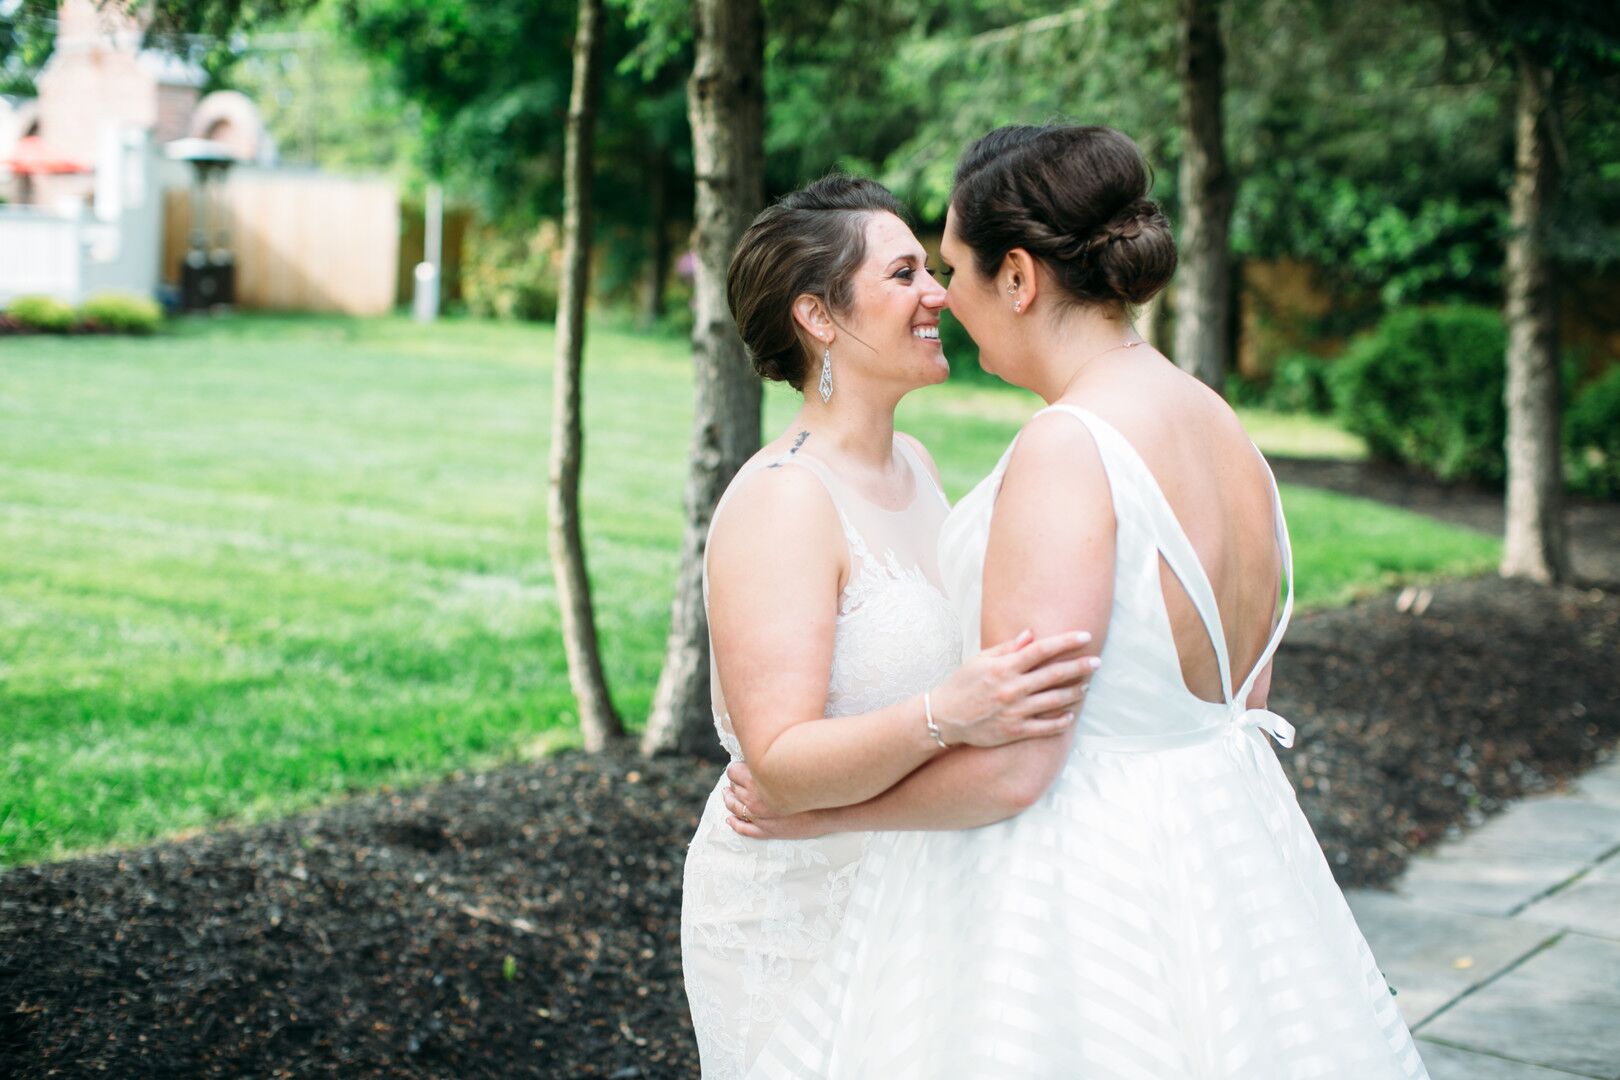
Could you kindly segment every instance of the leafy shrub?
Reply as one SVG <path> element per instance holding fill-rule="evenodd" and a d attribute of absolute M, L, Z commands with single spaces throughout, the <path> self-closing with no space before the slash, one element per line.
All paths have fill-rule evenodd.
<path fill-rule="evenodd" d="M 162 313 L 160 306 L 153 300 L 128 294 L 102 293 L 88 299 L 80 308 L 80 315 L 86 328 L 107 332 L 145 335 L 155 332 L 161 323 Z"/>
<path fill-rule="evenodd" d="M 1493 309 L 1459 305 L 1427 309 L 1403 309 L 1392 312 L 1372 331 L 1355 341 L 1332 369 L 1333 394 L 1343 426 L 1365 439 L 1370 452 L 1377 457 L 1421 468 L 1447 480 L 1474 480 L 1498 484 L 1504 477 L 1505 406 L 1503 400 L 1506 336 L 1500 315 Z"/>
<path fill-rule="evenodd" d="M 21 329 L 49 333 L 65 333 L 75 329 L 77 318 L 72 308 L 63 302 L 47 296 L 24 296 L 13 300 L 5 312 Z"/>
<path fill-rule="evenodd" d="M 1594 495 L 1609 497 L 1620 496 L 1620 367 L 1616 367 L 1582 389 L 1575 397 L 1565 416 L 1564 433 L 1568 453 L 1566 474 L 1572 488 Z"/>
<path fill-rule="evenodd" d="M 555 226 L 548 222 L 535 229 L 519 230 L 489 226 L 468 236 L 462 269 L 462 291 L 469 313 L 484 317 L 552 322 L 557 315 L 560 242 Z"/>
<path fill-rule="evenodd" d="M 1282 358 L 1275 368 L 1264 404 L 1281 412 L 1327 415 L 1333 412 L 1334 405 L 1330 379 L 1331 363 L 1310 355 L 1301 354 Z"/>
<path fill-rule="evenodd" d="M 1224 388 L 1224 396 L 1228 403 L 1234 407 L 1269 407 L 1268 388 L 1263 381 L 1247 377 L 1233 370 L 1228 374 Z"/>

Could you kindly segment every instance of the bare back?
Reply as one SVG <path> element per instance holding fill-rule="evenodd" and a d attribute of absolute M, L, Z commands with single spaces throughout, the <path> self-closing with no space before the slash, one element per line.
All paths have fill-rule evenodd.
<path fill-rule="evenodd" d="M 1200 382 L 1166 362 L 1152 363 L 1133 356 L 1098 373 L 1076 389 L 1075 401 L 1115 426 L 1139 453 L 1163 491 L 1173 513 L 1187 535 L 1212 586 L 1236 680 L 1248 674 L 1265 647 L 1275 621 L 1281 565 L 1276 542 L 1272 493 L 1267 469 L 1229 405 Z M 1168 617 L 1187 689 L 1207 701 L 1221 700 L 1219 666 L 1206 629 L 1185 587 L 1161 557 L 1160 572 Z"/>

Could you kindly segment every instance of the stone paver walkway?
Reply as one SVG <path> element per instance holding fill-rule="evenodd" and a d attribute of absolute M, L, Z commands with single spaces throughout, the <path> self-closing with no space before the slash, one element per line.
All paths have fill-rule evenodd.
<path fill-rule="evenodd" d="M 1392 892 L 1352 890 L 1346 894 L 1435 1080 L 1568 1080 L 1573 1077 L 1620 1080 L 1620 759 L 1588 772 L 1567 793 L 1529 798 L 1457 840 L 1415 858 Z"/>

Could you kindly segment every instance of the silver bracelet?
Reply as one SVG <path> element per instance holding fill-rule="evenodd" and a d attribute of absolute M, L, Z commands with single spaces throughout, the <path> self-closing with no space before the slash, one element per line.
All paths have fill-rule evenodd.
<path fill-rule="evenodd" d="M 940 728 L 934 719 L 931 707 L 931 691 L 925 691 L 924 698 L 925 719 L 928 732 L 938 746 L 942 749 L 950 749 L 949 745 L 945 742 Z"/>

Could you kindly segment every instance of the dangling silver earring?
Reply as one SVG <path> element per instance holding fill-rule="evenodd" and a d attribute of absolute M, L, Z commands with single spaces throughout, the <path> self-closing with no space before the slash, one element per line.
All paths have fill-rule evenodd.
<path fill-rule="evenodd" d="M 824 404 L 830 400 L 833 389 L 830 346 L 824 347 L 822 367 L 818 388 L 820 397 Z"/>

